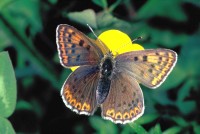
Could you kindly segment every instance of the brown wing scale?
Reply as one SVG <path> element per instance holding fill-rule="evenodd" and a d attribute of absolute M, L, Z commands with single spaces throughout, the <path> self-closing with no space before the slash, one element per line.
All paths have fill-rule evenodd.
<path fill-rule="evenodd" d="M 109 94 L 105 101 L 102 105 L 102 117 L 106 119 L 110 120 L 115 123 L 118 123 L 125 124 L 133 121 L 140 117 L 143 114 L 144 110 L 144 103 L 143 94 L 141 90 L 139 85 L 135 79 L 129 75 L 127 75 L 124 73 L 118 73 L 113 76 L 110 90 Z"/>
<path fill-rule="evenodd" d="M 154 49 L 150 50 L 146 50 L 130 52 L 125 53 L 120 55 L 116 57 L 116 67 L 119 70 L 123 71 L 123 72 L 131 74 L 135 79 L 143 84 L 148 87 L 152 88 L 156 88 L 161 85 L 166 78 L 169 74 L 175 65 L 177 60 L 177 55 L 174 51 L 166 49 Z"/>
<path fill-rule="evenodd" d="M 85 35 L 79 31 L 75 28 L 69 25 L 65 24 L 60 24 L 57 28 L 56 32 L 57 46 L 59 54 L 60 61 L 63 66 L 66 67 L 76 66 L 83 65 L 93 65 L 98 63 L 103 55 L 103 54 L 100 48 L 90 39 Z"/>
<path fill-rule="evenodd" d="M 66 106 L 75 112 L 79 114 L 82 114 L 89 115 L 93 114 L 97 106 L 96 97 L 96 90 L 98 79 L 98 67 L 96 66 L 83 66 L 85 67 L 80 67 L 73 72 L 68 78 L 64 84 L 62 88 L 61 93 L 63 100 Z"/>

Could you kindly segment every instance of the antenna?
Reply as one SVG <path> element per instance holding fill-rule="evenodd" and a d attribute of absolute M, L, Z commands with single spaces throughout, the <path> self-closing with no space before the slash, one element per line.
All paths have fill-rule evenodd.
<path fill-rule="evenodd" d="M 115 51 L 117 54 L 117 51 L 126 46 L 130 44 L 130 42 L 128 43 L 127 43 L 123 45 L 119 48 L 116 50 Z M 132 43 L 138 40 L 141 40 L 142 38 L 143 37 L 138 37 L 134 39 L 131 41 L 131 44 Z"/>
<path fill-rule="evenodd" d="M 87 25 L 91 31 L 100 43 L 101 44 L 103 48 L 106 52 L 107 54 L 107 49 L 105 47 L 103 43 L 97 36 L 93 30 L 88 23 Z"/>

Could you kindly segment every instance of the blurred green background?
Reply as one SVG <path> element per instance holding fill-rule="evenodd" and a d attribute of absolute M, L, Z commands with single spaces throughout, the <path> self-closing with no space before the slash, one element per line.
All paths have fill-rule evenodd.
<path fill-rule="evenodd" d="M 85 1 L 73 0 L 0 0 L 0 51 L 8 51 L 8 53 L 0 53 L 0 133 L 63 133 L 86 134 L 92 133 L 107 134 L 129 134 L 136 133 L 169 134 L 182 133 L 180 134 L 200 133 L 200 30 L 200 0 L 98 0 L 89 0 Z M 93 28 L 97 35 L 108 29 L 118 29 L 128 34 L 132 39 L 139 36 L 144 38 L 139 42 L 145 49 L 152 48 L 166 48 L 174 50 L 178 53 L 178 60 L 177 64 L 172 72 L 165 82 L 157 90 L 152 90 L 142 86 L 145 102 L 145 112 L 143 116 L 133 123 L 125 125 L 117 125 L 102 119 L 100 109 L 91 117 L 78 115 L 65 107 L 60 95 L 60 90 L 63 83 L 71 71 L 62 67 L 59 62 L 56 45 L 55 31 L 58 24 L 70 24 L 89 36 L 94 37 L 86 25 L 87 23 Z"/>

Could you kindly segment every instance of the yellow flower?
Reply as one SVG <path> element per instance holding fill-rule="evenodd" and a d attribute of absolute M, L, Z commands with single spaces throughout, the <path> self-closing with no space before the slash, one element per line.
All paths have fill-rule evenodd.
<path fill-rule="evenodd" d="M 144 49 L 141 45 L 133 43 L 132 45 L 132 42 L 128 35 L 118 30 L 110 30 L 106 31 L 101 34 L 100 34 L 98 38 L 112 51 L 113 55 L 116 55 L 116 50 L 118 54 L 120 54 L 131 51 L 144 50 Z M 73 71 L 77 68 L 79 67 L 72 67 L 71 70 Z"/>

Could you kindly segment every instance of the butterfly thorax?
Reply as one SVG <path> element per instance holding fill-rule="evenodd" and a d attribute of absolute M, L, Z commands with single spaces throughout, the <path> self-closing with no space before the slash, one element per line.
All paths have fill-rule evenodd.
<path fill-rule="evenodd" d="M 101 69 L 101 75 L 105 77 L 110 77 L 112 73 L 113 68 L 113 64 L 111 59 L 110 58 L 106 58 L 102 64 Z"/>
<path fill-rule="evenodd" d="M 97 102 L 98 104 L 102 104 L 105 100 L 109 92 L 111 81 L 114 65 L 114 62 L 113 57 L 111 53 L 109 53 L 105 55 L 104 58 L 102 58 L 100 66 L 100 78 L 98 83 L 97 92 Z"/>

